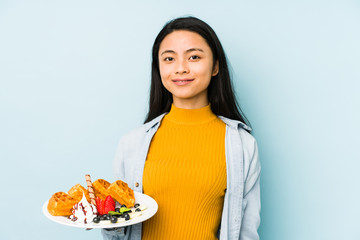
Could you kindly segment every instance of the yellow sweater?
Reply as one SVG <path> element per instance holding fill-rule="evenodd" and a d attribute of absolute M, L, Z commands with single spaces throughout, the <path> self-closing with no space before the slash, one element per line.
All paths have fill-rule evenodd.
<path fill-rule="evenodd" d="M 142 239 L 161 240 L 192 239 L 203 240 L 217 239 L 216 235 L 220 222 L 226 186 L 225 134 L 225 125 L 211 110 L 210 105 L 199 109 L 182 109 L 172 106 L 171 111 L 164 117 L 158 130 L 152 140 L 145 165 L 143 180 L 144 193 L 154 198 L 159 206 L 158 212 L 150 219 L 143 223 Z"/>

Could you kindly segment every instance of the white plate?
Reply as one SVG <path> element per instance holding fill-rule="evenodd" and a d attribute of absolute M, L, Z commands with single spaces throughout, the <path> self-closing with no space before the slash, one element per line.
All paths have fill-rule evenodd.
<path fill-rule="evenodd" d="M 134 191 L 135 198 L 135 202 L 141 205 L 145 205 L 148 208 L 142 211 L 142 215 L 134 218 L 127 221 L 116 223 L 110 223 L 110 221 L 100 221 L 100 223 L 93 223 L 93 222 L 85 224 L 83 223 L 77 223 L 72 221 L 64 216 L 53 216 L 49 213 L 47 208 L 48 204 L 48 201 L 44 203 L 43 208 L 43 212 L 46 217 L 55 222 L 65 225 L 73 227 L 84 228 L 106 228 L 123 227 L 139 223 L 144 221 L 152 217 L 156 213 L 158 209 L 158 205 L 154 199 L 147 195 Z"/>

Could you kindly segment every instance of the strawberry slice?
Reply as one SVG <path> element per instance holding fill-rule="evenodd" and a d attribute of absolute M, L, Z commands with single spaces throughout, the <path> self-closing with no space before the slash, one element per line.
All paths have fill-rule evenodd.
<path fill-rule="evenodd" d="M 104 212 L 104 200 L 103 200 L 98 197 L 97 196 L 95 200 L 96 202 L 97 210 L 99 214 L 100 215 L 106 214 Z"/>
<path fill-rule="evenodd" d="M 111 196 L 109 195 L 108 195 L 105 200 L 104 205 L 104 214 L 106 214 L 110 211 L 115 211 L 115 202 Z"/>

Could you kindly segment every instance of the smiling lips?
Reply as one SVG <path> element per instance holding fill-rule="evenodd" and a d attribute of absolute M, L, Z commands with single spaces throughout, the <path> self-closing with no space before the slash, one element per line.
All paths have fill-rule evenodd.
<path fill-rule="evenodd" d="M 172 80 L 176 85 L 181 86 L 186 85 L 193 81 L 195 79 L 174 79 Z"/>

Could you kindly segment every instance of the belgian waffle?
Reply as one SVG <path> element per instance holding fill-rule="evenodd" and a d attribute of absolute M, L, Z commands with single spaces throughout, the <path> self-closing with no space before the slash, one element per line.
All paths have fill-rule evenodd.
<path fill-rule="evenodd" d="M 58 192 L 54 194 L 53 194 L 49 201 L 48 206 L 48 210 L 51 215 L 56 216 L 69 216 L 73 213 L 71 211 L 74 204 L 76 204 L 78 201 L 66 193 L 64 192 Z"/>
<path fill-rule="evenodd" d="M 84 187 L 79 184 L 75 184 L 68 192 L 68 196 L 69 195 L 79 202 L 82 199 L 83 195 L 84 194 L 85 194 L 87 201 L 90 202 L 90 197 L 88 192 Z"/>
<path fill-rule="evenodd" d="M 97 180 L 92 183 L 92 184 L 94 191 L 95 196 L 101 198 L 103 200 L 105 200 L 108 195 L 111 195 L 109 189 L 110 183 L 103 179 L 97 179 Z"/>
<path fill-rule="evenodd" d="M 134 193 L 132 189 L 128 187 L 128 184 L 120 180 L 118 180 L 114 182 L 109 186 L 110 193 L 113 198 L 121 204 L 125 204 L 128 208 L 133 207 L 135 203 L 135 198 Z"/>

